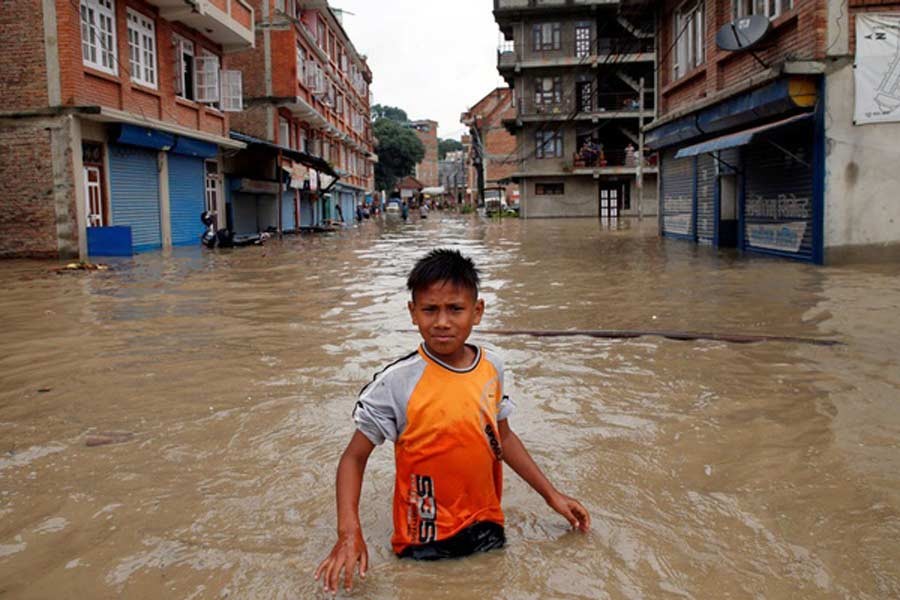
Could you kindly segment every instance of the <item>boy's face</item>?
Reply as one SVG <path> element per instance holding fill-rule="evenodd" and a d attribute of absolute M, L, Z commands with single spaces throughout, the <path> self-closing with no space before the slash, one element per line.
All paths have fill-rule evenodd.
<path fill-rule="evenodd" d="M 469 336 L 473 327 L 480 323 L 484 308 L 484 301 L 476 298 L 472 290 L 441 280 L 415 293 L 408 305 L 413 324 L 417 326 L 430 351 L 443 361 L 455 367 L 465 367 L 466 355 L 465 343 Z"/>

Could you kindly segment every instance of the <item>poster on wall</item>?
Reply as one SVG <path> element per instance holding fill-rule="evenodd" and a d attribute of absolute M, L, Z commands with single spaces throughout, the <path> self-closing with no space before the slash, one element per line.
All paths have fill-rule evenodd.
<path fill-rule="evenodd" d="M 859 124 L 900 121 L 900 14 L 857 14 L 856 19 L 855 96 L 854 123 Z"/>

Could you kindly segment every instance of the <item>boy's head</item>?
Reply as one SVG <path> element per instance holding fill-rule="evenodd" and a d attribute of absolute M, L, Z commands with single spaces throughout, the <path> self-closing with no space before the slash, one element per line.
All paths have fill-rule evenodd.
<path fill-rule="evenodd" d="M 408 306 L 411 317 L 430 350 L 443 360 L 452 365 L 465 359 L 465 343 L 473 327 L 479 323 L 484 310 L 484 301 L 478 298 L 479 274 L 472 261 L 457 251 L 445 249 L 435 249 L 418 261 L 408 276 L 407 286 L 412 295 Z"/>

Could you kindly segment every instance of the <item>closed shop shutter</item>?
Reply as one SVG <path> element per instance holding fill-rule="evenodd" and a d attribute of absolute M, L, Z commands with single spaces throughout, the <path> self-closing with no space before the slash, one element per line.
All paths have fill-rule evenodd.
<path fill-rule="evenodd" d="M 693 215 L 694 211 L 693 203 L 694 187 L 694 158 L 674 159 L 676 149 L 672 149 L 665 152 L 662 159 L 662 183 L 663 197 L 662 201 L 663 221 L 663 234 L 672 236 L 693 238 L 695 232 Z"/>
<path fill-rule="evenodd" d="M 111 200 L 110 204 L 112 225 L 131 227 L 133 248 L 136 252 L 160 248 L 162 244 L 160 213 L 158 164 L 157 159 L 157 151 L 138 147 L 110 144 L 109 152 Z"/>
<path fill-rule="evenodd" d="M 313 213 L 313 206 L 308 194 L 304 194 L 301 198 L 300 209 L 300 223 L 301 227 L 312 227 L 314 222 Z"/>
<path fill-rule="evenodd" d="M 199 217 L 205 209 L 205 167 L 203 159 L 176 154 L 168 153 L 170 213 L 171 228 L 173 245 L 199 244 L 199 239 L 205 229 Z"/>
<path fill-rule="evenodd" d="M 782 128 L 745 147 L 744 156 L 746 187 L 744 206 L 744 249 L 807 260 L 813 259 L 813 158 L 813 130 L 811 122 Z"/>
<path fill-rule="evenodd" d="M 293 231 L 296 229 L 295 214 L 295 191 L 292 187 L 282 192 L 282 204 L 281 208 L 282 214 L 282 231 Z"/>
<path fill-rule="evenodd" d="M 697 238 L 698 242 L 711 245 L 714 241 L 715 229 L 715 209 L 714 205 L 715 197 L 714 193 L 715 189 L 714 185 L 716 173 L 715 160 L 709 153 L 697 156 Z"/>
<path fill-rule="evenodd" d="M 341 193 L 343 215 L 345 222 L 352 223 L 355 218 L 355 209 L 356 205 L 355 196 L 350 193 Z"/>

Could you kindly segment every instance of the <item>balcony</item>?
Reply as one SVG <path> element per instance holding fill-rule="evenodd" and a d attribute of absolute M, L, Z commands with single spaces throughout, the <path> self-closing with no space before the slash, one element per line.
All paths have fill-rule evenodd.
<path fill-rule="evenodd" d="M 211 40 L 221 45 L 226 53 L 245 50 L 253 47 L 255 42 L 253 8 L 243 0 L 147 0 L 148 3 L 159 8 L 161 17 L 169 21 L 177 22 L 198 31 Z"/>
<path fill-rule="evenodd" d="M 500 74 L 509 80 L 513 73 L 517 73 L 524 69 L 556 67 L 584 67 L 601 68 L 609 64 L 616 64 L 642 62 L 653 62 L 655 58 L 654 39 L 630 38 L 600 38 L 591 44 L 592 48 L 576 49 L 574 43 L 559 50 L 545 51 L 534 51 L 530 45 L 519 42 L 505 41 L 497 47 L 497 67 Z"/>
<path fill-rule="evenodd" d="M 574 94 L 562 94 L 554 97 L 539 99 L 536 95 L 517 99 L 517 114 L 515 119 L 507 119 L 502 122 L 509 129 L 514 129 L 528 122 L 563 121 L 569 120 L 597 122 L 608 119 L 638 119 L 641 115 L 638 93 L 594 93 L 588 98 L 583 98 L 578 102 Z M 643 117 L 648 120 L 653 119 L 654 115 L 652 104 L 648 103 L 644 106 Z"/>
<path fill-rule="evenodd" d="M 494 11 L 498 13 L 509 12 L 514 12 L 526 10 L 558 10 L 567 8 L 582 9 L 585 7 L 604 6 L 615 6 L 621 4 L 621 0 L 494 0 Z"/>

